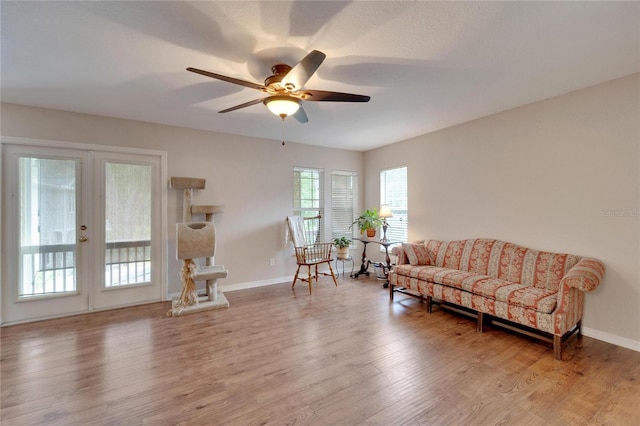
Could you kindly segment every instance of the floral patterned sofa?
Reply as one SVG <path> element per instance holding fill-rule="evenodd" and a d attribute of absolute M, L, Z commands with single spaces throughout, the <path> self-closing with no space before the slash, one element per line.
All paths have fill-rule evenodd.
<path fill-rule="evenodd" d="M 605 272 L 605 265 L 596 259 L 567 254 L 546 252 L 527 248 L 512 243 L 491 239 L 470 239 L 455 241 L 426 240 L 403 244 L 394 251 L 398 257 L 397 263 L 389 275 L 391 302 L 395 292 L 408 293 L 426 300 L 428 313 L 434 301 L 457 305 L 467 312 L 477 313 L 478 331 L 482 331 L 483 324 L 490 319 L 506 320 L 506 324 L 520 324 L 520 332 L 532 329 L 553 341 L 555 359 L 562 359 L 562 342 L 576 331 L 579 336 L 584 305 L 584 294 L 597 288 Z"/>

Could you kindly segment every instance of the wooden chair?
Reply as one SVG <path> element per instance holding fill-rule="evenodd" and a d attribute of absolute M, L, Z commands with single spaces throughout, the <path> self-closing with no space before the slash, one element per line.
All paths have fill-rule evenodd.
<path fill-rule="evenodd" d="M 298 280 L 308 282 L 310 295 L 311 295 L 314 275 L 317 283 L 319 275 L 331 275 L 336 287 L 337 281 L 333 270 L 331 264 L 333 260 L 331 256 L 332 243 L 320 243 L 320 234 L 319 221 L 322 216 L 302 217 L 304 231 L 301 239 L 300 232 L 296 232 L 296 221 L 300 221 L 300 217 L 289 217 L 287 222 L 290 229 L 294 243 L 295 254 L 298 267 L 296 271 L 292 285 L 292 290 Z M 329 269 L 330 273 L 322 272 L 318 272 L 318 265 L 326 263 Z M 302 266 L 307 266 L 308 276 L 305 278 L 300 276 L 300 270 Z"/>

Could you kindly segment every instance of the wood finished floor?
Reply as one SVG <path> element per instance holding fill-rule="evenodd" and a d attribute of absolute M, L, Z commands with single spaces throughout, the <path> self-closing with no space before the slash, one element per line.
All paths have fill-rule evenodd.
<path fill-rule="evenodd" d="M 570 340 L 564 351 L 564 361 L 555 361 L 550 347 L 494 328 L 477 334 L 474 321 L 437 309 L 429 315 L 417 300 L 400 294 L 392 305 L 379 281 L 340 279 L 337 289 L 329 278 L 322 278 L 310 297 L 304 284 L 291 291 L 290 283 L 226 293 L 231 308 L 174 318 L 165 317 L 170 304 L 163 303 L 1 328 L 1 425 L 366 425 L 463 424 L 584 425 L 591 424 L 640 425 L 640 353 L 588 338 Z"/>

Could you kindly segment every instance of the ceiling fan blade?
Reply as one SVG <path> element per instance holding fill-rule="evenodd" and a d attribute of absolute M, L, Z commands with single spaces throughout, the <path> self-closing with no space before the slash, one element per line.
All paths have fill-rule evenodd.
<path fill-rule="evenodd" d="M 260 103 L 264 100 L 262 99 L 256 99 L 251 101 L 242 104 L 219 111 L 219 113 L 224 113 L 233 111 L 250 106 Z"/>
<path fill-rule="evenodd" d="M 316 90 L 304 90 L 303 93 L 302 99 L 306 101 L 322 101 L 345 102 L 367 102 L 370 100 L 370 96 L 353 94 L 336 92 Z"/>
<path fill-rule="evenodd" d="M 308 118 L 306 114 L 306 113 L 301 105 L 297 111 L 292 115 L 298 122 L 302 123 L 306 123 L 308 122 Z"/>
<path fill-rule="evenodd" d="M 199 74 L 216 79 L 247 87 L 255 89 L 265 91 L 266 87 L 260 84 L 255 83 L 230 77 L 215 73 L 190 67 L 185 70 Z"/>
<path fill-rule="evenodd" d="M 308 54 L 296 65 L 292 68 L 282 80 L 281 82 L 284 87 L 291 91 L 301 89 L 315 72 L 324 60 L 326 56 L 325 54 L 317 50 L 313 50 Z"/>

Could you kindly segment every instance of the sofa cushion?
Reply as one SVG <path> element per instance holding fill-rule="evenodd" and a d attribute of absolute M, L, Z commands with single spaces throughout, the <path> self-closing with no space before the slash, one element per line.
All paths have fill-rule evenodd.
<path fill-rule="evenodd" d="M 488 277 L 475 282 L 471 291 L 474 294 L 498 301 L 504 302 L 510 305 L 519 306 L 535 310 L 544 313 L 551 313 L 555 309 L 557 301 L 557 291 L 524 285 L 508 281 L 495 278 Z"/>
<path fill-rule="evenodd" d="M 432 261 L 425 245 L 421 243 L 402 243 L 402 248 L 406 255 L 409 261 L 409 264 L 414 266 L 419 265 L 431 265 Z"/>
<path fill-rule="evenodd" d="M 399 265 L 394 268 L 395 274 L 412 278 L 424 282 L 436 283 L 447 287 L 454 288 L 493 300 L 507 303 L 515 306 L 519 306 L 543 313 L 551 313 L 555 308 L 557 301 L 557 291 L 548 289 L 524 285 L 501 279 L 459 270 L 425 265 L 419 266 Z M 428 295 L 428 287 L 419 286 L 424 294 Z"/>
<path fill-rule="evenodd" d="M 396 275 L 409 277 L 427 281 L 435 282 L 441 284 L 466 290 L 467 291 L 473 291 L 472 287 L 475 282 L 486 279 L 491 277 L 453 269 L 427 265 L 414 266 L 406 265 L 398 265 L 393 268 Z"/>
<path fill-rule="evenodd" d="M 552 313 L 555 309 L 557 304 L 557 298 L 558 292 L 542 288 L 527 286 L 520 286 L 522 287 L 512 291 L 506 298 L 505 302 L 507 302 L 509 306 L 519 306 L 525 308 L 532 309 L 536 311 L 548 314 Z M 499 301 L 504 301 L 501 299 L 496 299 Z"/>
<path fill-rule="evenodd" d="M 438 267 L 430 265 L 422 265 L 414 266 L 407 264 L 393 266 L 393 270 L 397 275 L 409 277 L 427 281 L 432 281 L 435 274 L 440 271 L 448 270 L 450 269 Z"/>
<path fill-rule="evenodd" d="M 467 272 L 453 269 L 444 269 L 435 273 L 432 281 L 451 287 L 458 288 L 466 291 L 473 292 L 474 285 L 478 282 L 491 277 L 484 275 L 479 275 L 471 272 Z"/>

